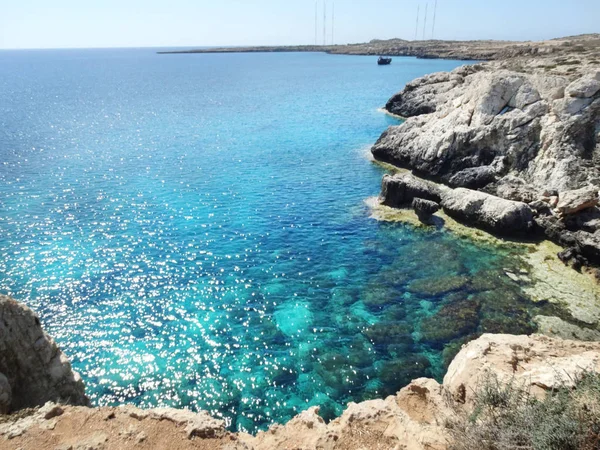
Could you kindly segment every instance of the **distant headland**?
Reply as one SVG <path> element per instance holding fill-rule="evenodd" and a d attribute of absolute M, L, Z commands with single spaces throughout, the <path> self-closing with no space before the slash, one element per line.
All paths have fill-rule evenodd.
<path fill-rule="evenodd" d="M 401 39 L 381 40 L 373 40 L 367 43 L 325 46 L 310 45 L 288 46 L 221 47 L 157 52 L 161 54 L 195 54 L 218 53 L 248 53 L 271 52 L 324 52 L 329 54 L 346 55 L 367 55 L 408 56 L 421 58 L 471 60 L 496 60 L 528 55 L 573 53 L 575 46 L 580 46 L 582 51 L 589 49 L 598 49 L 600 45 L 600 34 L 582 35 L 535 42 L 502 41 L 486 40 L 462 41 L 428 40 L 422 41 L 410 41 Z"/>

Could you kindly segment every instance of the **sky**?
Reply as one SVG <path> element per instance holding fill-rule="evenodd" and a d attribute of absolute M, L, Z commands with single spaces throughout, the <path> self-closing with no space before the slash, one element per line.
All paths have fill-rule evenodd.
<path fill-rule="evenodd" d="M 315 0 L 46 0 L 0 0 L 0 49 L 39 48 L 170 47 L 315 44 Z M 479 39 L 538 40 L 600 31 L 600 0 L 438 0 L 435 32 L 431 27 L 435 0 L 335 0 L 334 43 L 341 44 L 391 38 L 414 39 L 417 10 L 419 4 L 421 13 L 418 39 L 423 38 L 423 22 L 426 3 L 429 11 L 425 37 L 441 39 Z M 323 43 L 323 2 L 327 2 L 327 42 L 331 43 L 331 12 L 333 0 L 318 0 L 318 42 Z"/>

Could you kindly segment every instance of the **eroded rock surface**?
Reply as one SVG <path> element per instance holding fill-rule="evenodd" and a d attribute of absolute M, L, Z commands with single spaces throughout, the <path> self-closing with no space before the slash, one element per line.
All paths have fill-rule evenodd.
<path fill-rule="evenodd" d="M 530 207 L 524 203 L 504 199 L 477 191 L 461 188 L 445 191 L 442 200 L 442 206 L 448 215 L 464 222 L 473 224 L 487 230 L 500 234 L 511 234 L 526 233 L 533 228 L 533 213 Z"/>
<path fill-rule="evenodd" d="M 246 450 L 251 448 L 240 442 L 237 436 L 227 432 L 223 421 L 214 419 L 205 413 L 196 414 L 188 411 L 165 408 L 154 410 L 142 410 L 129 406 L 114 408 L 96 408 L 69 406 L 61 406 L 49 403 L 32 414 L 13 422 L 0 423 L 0 448 L 5 449 L 68 450 L 91 450 L 162 449 L 182 450 L 187 449 L 201 449 Z"/>
<path fill-rule="evenodd" d="M 473 393 L 489 373 L 497 377 L 501 382 L 514 382 L 531 387 L 533 391 L 541 394 L 549 390 L 574 386 L 578 378 L 587 371 L 600 371 L 600 342 L 582 342 L 556 339 L 538 335 L 529 336 L 493 335 L 488 334 L 466 345 L 452 362 L 444 379 L 444 386 L 459 402 L 468 403 L 472 401 Z"/>
<path fill-rule="evenodd" d="M 593 162 L 599 151 L 598 127 L 600 123 L 600 91 L 582 87 L 588 85 L 590 80 L 600 79 L 600 69 L 589 73 L 571 83 L 568 77 L 514 72 L 490 64 L 461 67 L 450 73 L 429 75 L 408 84 L 404 91 L 394 97 L 387 106 L 393 112 L 401 112 L 409 119 L 402 124 L 388 129 L 374 146 L 372 152 L 377 159 L 411 169 L 459 187 L 484 187 L 509 175 L 519 178 L 539 193 L 549 188 L 564 191 L 572 190 L 597 183 L 600 178 L 600 170 Z"/>
<path fill-rule="evenodd" d="M 600 185 L 600 68 L 598 61 L 585 59 L 569 62 L 569 70 L 554 69 L 565 61 L 545 54 L 529 59 L 519 58 L 460 67 L 451 72 L 431 74 L 408 83 L 404 90 L 392 97 L 386 107 L 388 111 L 406 118 L 404 122 L 385 131 L 371 150 L 376 159 L 410 170 L 422 177 L 438 182 L 445 213 L 473 225 L 496 233 L 507 234 L 536 232 L 571 250 L 573 257 L 566 261 L 578 270 L 583 264 L 600 264 L 600 215 L 598 192 Z M 386 206 L 401 207 L 397 202 L 387 201 Z M 393 177 L 386 181 L 391 186 L 397 180 Z M 476 190 L 495 197 L 487 199 Z"/>
<path fill-rule="evenodd" d="M 74 405 L 88 405 L 88 400 L 85 395 L 83 382 L 78 374 L 73 371 L 67 358 L 54 341 L 42 328 L 39 319 L 32 310 L 6 296 L 0 296 L 0 410 L 17 410 L 22 408 L 40 406 L 49 401 L 57 401 Z"/>

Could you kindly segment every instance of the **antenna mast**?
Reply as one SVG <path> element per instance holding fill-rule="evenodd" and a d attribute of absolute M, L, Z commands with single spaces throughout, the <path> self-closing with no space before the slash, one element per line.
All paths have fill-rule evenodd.
<path fill-rule="evenodd" d="M 428 2 L 426 2 L 425 15 L 423 29 L 423 40 L 425 40 L 425 33 L 427 22 L 427 18 Z"/>
<path fill-rule="evenodd" d="M 318 45 L 318 1 L 316 0 L 315 3 L 315 45 Z"/>
<path fill-rule="evenodd" d="M 326 43 L 326 2 L 327 4 L 326 0 L 324 0 L 323 5 L 323 44 L 325 47 Z"/>
<path fill-rule="evenodd" d="M 414 40 L 416 41 L 418 38 L 418 34 L 419 18 L 420 8 L 420 4 L 418 5 L 417 16 L 415 32 L 415 36 Z"/>
<path fill-rule="evenodd" d="M 432 32 L 432 39 L 434 39 L 435 24 L 436 20 L 437 4 L 437 0 L 435 0 L 434 13 L 433 19 Z"/>
<path fill-rule="evenodd" d="M 331 37 L 331 41 L 332 45 L 336 45 L 334 43 L 334 35 L 335 17 L 335 2 L 332 2 L 332 20 Z"/>

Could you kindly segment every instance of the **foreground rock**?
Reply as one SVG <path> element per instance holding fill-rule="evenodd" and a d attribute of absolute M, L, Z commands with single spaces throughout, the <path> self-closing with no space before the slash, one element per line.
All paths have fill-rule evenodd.
<path fill-rule="evenodd" d="M 73 405 L 88 405 L 88 400 L 84 392 L 84 386 L 78 374 L 73 371 L 67 358 L 52 339 L 43 331 L 38 317 L 28 308 L 5 296 L 0 296 L 0 412 L 5 412 L 42 405 L 49 401 L 58 401 Z"/>
<path fill-rule="evenodd" d="M 147 411 L 128 406 L 117 408 L 97 408 L 64 406 L 48 403 L 42 408 L 30 415 L 14 422 L 0 424 L 0 448 L 7 449 L 64 450 L 69 449 L 80 450 L 165 449 L 213 449 L 240 450 L 250 448 L 239 441 L 238 437 L 228 432 L 225 428 L 224 422 L 212 418 L 205 413 L 195 414 L 188 411 L 167 408 Z"/>
<path fill-rule="evenodd" d="M 410 450 L 442 450 L 447 448 L 450 436 L 444 425 L 464 408 L 469 411 L 473 393 L 492 372 L 500 381 L 529 386 L 539 395 L 560 386 L 570 386 L 586 370 L 600 370 L 600 343 L 566 341 L 540 336 L 485 335 L 463 347 L 452 363 L 442 385 L 431 379 L 417 379 L 396 395 L 383 399 L 350 404 L 341 417 L 327 425 L 319 415 L 319 407 L 311 408 L 284 425 L 276 425 L 256 436 L 229 433 L 222 421 L 213 419 L 205 413 L 197 414 L 182 410 L 164 409 L 143 411 L 129 406 L 118 408 L 99 408 L 47 405 L 33 414 L 14 421 L 0 421 L 0 448 L 53 450 L 58 449 L 150 449 L 169 448 L 176 449 L 277 450 L 292 449 L 315 450 L 403 449 Z M 453 406 L 448 403 L 448 395 L 455 399 Z"/>

